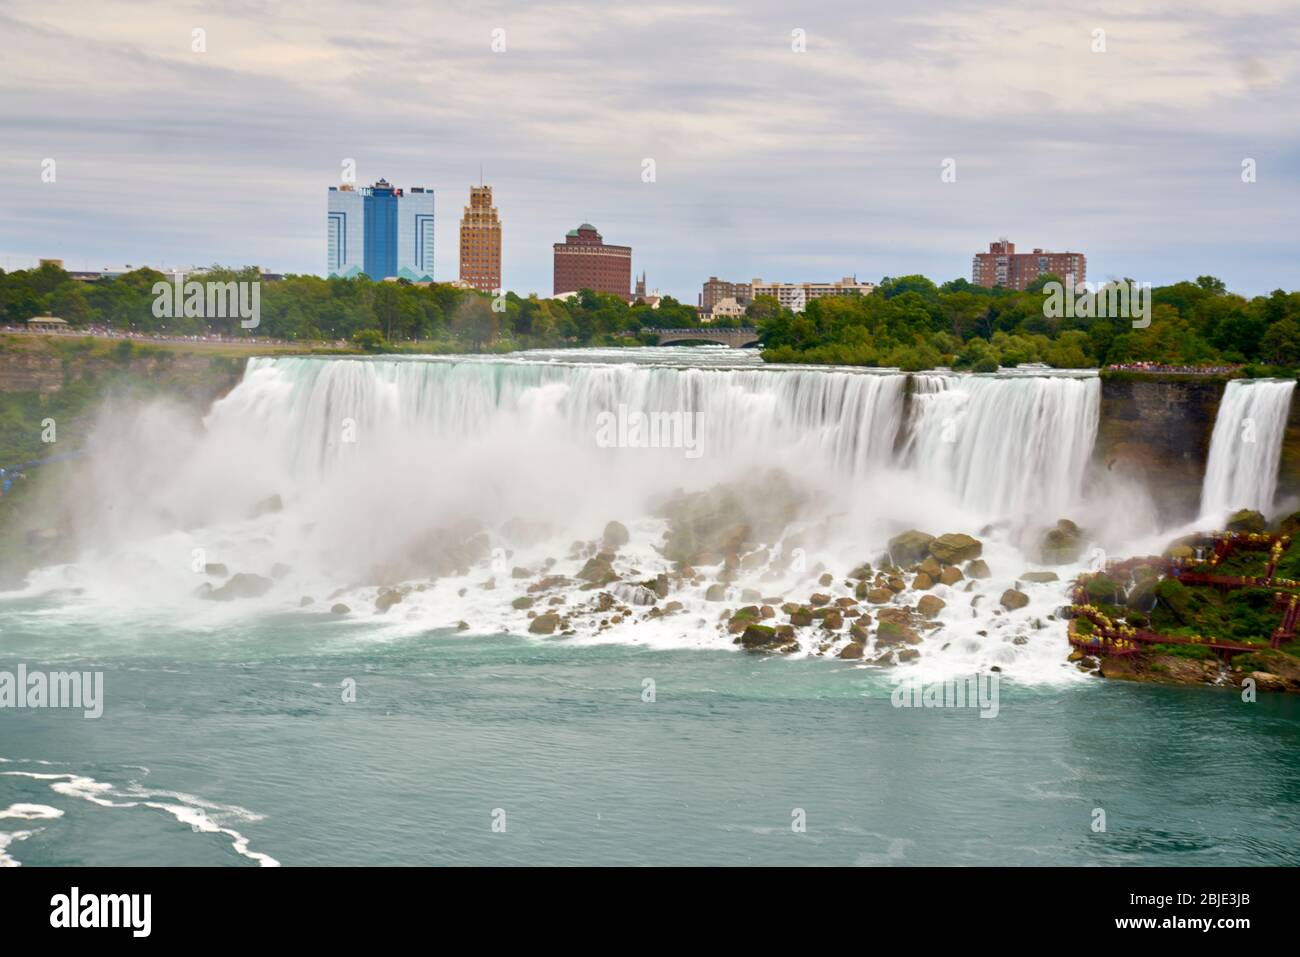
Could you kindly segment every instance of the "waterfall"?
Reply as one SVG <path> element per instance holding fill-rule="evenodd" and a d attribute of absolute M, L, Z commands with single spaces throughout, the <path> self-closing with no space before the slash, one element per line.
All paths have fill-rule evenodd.
<path fill-rule="evenodd" d="M 523 448 L 541 443 L 559 459 L 590 450 L 600 414 L 620 409 L 693 416 L 702 454 L 734 471 L 774 464 L 836 481 L 868 479 L 885 471 L 946 495 L 984 520 L 1030 513 L 1062 517 L 1077 500 L 1096 434 L 1100 389 L 1096 376 L 931 374 L 912 376 L 911 415 L 904 423 L 906 374 L 813 369 L 715 368 L 500 360 L 259 358 L 250 361 L 243 383 L 211 410 L 209 429 L 236 429 L 257 439 L 299 482 L 312 483 L 359 451 L 401 447 L 428 440 L 448 454 L 466 443 L 491 441 Z M 654 464 L 661 482 L 681 482 L 688 471 L 680 456 L 660 456 Z M 900 452 L 894 450 L 900 433 L 906 439 Z"/>
<path fill-rule="evenodd" d="M 1100 404 L 1100 381 L 1096 376 L 964 376 L 931 374 L 915 376 L 912 423 L 904 453 L 907 465 L 928 485 L 948 485 L 961 504 L 985 516 L 1026 515 L 1049 519 L 1064 517 L 1077 501 L 1096 437 Z"/>
<path fill-rule="evenodd" d="M 1229 382 L 1220 403 L 1213 431 L 1202 492 L 1201 511 L 1202 521 L 1218 523 L 1233 510 L 1247 508 L 1268 512 L 1273 503 L 1282 444 L 1295 380 L 1234 380 Z"/>
<path fill-rule="evenodd" d="M 349 453 L 342 437 L 346 419 L 358 448 L 422 437 L 453 444 L 495 432 L 506 440 L 544 434 L 556 442 L 592 445 L 599 414 L 624 408 L 639 412 L 683 413 L 694 417 L 705 454 L 748 459 L 788 453 L 810 466 L 817 465 L 858 476 L 888 464 L 901 422 L 906 377 L 900 374 L 668 368 L 629 364 L 610 365 L 468 360 L 447 361 L 418 359 L 326 360 L 305 358 L 251 359 L 242 383 L 212 409 L 209 427 L 231 426 L 260 433 L 300 478 L 309 479 Z"/>

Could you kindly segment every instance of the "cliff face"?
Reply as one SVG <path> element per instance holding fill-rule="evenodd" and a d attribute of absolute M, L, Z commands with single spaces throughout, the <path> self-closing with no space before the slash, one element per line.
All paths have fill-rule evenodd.
<path fill-rule="evenodd" d="M 1221 381 L 1172 381 L 1167 379 L 1125 380 L 1104 379 L 1095 460 L 1098 467 L 1132 476 L 1146 484 L 1165 524 L 1173 524 L 1193 520 L 1199 512 L 1200 497 L 1216 416 L 1227 383 Z M 1300 398 L 1293 397 L 1281 455 L 1277 501 L 1279 508 L 1286 507 L 1287 500 L 1300 495 Z"/>
<path fill-rule="evenodd" d="M 1202 485 L 1216 414 L 1226 385 L 1223 381 L 1103 380 L 1095 460 L 1098 467 L 1135 478 L 1149 489 L 1165 525 L 1192 520 L 1198 512 Z"/>

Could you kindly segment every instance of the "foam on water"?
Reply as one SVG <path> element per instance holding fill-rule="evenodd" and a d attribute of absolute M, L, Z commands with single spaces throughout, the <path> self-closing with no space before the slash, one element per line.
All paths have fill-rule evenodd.
<path fill-rule="evenodd" d="M 262 816 L 235 805 L 223 805 L 184 793 L 144 788 L 133 782 L 122 788 L 76 772 L 46 772 L 7 770 L 0 772 L 0 777 L 21 778 L 48 783 L 50 790 L 64 797 L 85 801 L 103 808 L 126 809 L 143 807 L 164 812 L 196 833 L 221 834 L 229 839 L 236 853 L 265 867 L 279 866 L 279 862 L 268 854 L 251 850 L 249 838 L 229 825 L 233 822 L 254 822 L 262 820 Z M 64 816 L 63 810 L 43 805 L 19 803 L 0 813 L 0 820 L 7 817 L 54 820 Z M 8 834 L 0 833 L 0 866 L 18 866 L 19 862 L 5 854 L 5 848 L 14 841 L 28 838 L 39 831 L 21 831 Z M 50 762 L 30 762 L 49 766 Z"/>

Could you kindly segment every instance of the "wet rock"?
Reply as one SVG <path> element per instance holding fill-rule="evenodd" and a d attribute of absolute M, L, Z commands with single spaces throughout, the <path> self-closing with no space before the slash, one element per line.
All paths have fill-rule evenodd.
<path fill-rule="evenodd" d="M 617 576 L 608 560 L 598 556 L 588 560 L 576 576 L 592 585 L 604 585 L 617 580 Z"/>
<path fill-rule="evenodd" d="M 635 606 L 651 606 L 655 604 L 658 597 L 653 590 L 643 585 L 635 585 L 623 582 L 617 582 L 611 590 L 614 596 L 619 600 Z"/>
<path fill-rule="evenodd" d="M 1029 601 L 1029 597 L 1024 593 L 1016 589 L 1007 589 L 1002 595 L 1000 599 L 1000 604 L 1008 610 L 1016 610 L 1025 607 Z"/>
<path fill-rule="evenodd" d="M 539 615 L 530 622 L 529 627 L 529 632 L 535 634 L 549 635 L 554 633 L 560 622 L 560 616 L 554 612 L 548 612 Z"/>
<path fill-rule="evenodd" d="M 916 614 L 911 608 L 887 608 L 879 610 L 876 637 L 877 648 L 886 648 L 902 644 L 917 644 L 922 639 L 916 629 L 918 622 Z"/>
<path fill-rule="evenodd" d="M 878 587 L 868 590 L 866 600 L 874 604 L 883 604 L 892 600 L 894 592 L 887 588 Z"/>
<path fill-rule="evenodd" d="M 1020 577 L 1022 581 L 1034 583 L 1044 583 L 1058 581 L 1060 576 L 1055 572 L 1049 571 L 1030 571 L 1022 573 Z"/>
<path fill-rule="evenodd" d="M 836 610 L 832 610 L 823 617 L 821 628 L 828 630 L 835 631 L 843 627 L 844 618 L 842 612 Z"/>
<path fill-rule="evenodd" d="M 953 586 L 964 578 L 962 572 L 954 566 L 950 565 L 945 567 L 941 570 L 939 581 L 946 586 Z"/>
<path fill-rule="evenodd" d="M 531 577 L 531 571 L 525 567 L 519 566 L 515 566 L 511 572 L 512 579 L 526 579 Z"/>
<path fill-rule="evenodd" d="M 516 598 L 512 602 L 512 607 L 516 610 L 526 610 L 532 607 L 535 601 L 534 597 L 528 596 L 521 596 Z"/>
<path fill-rule="evenodd" d="M 206 563 L 204 566 L 204 573 L 211 576 L 221 578 L 228 577 L 229 573 L 228 567 L 224 564 L 220 563 Z"/>
<path fill-rule="evenodd" d="M 1130 590 L 1125 600 L 1126 608 L 1149 614 L 1154 608 L 1157 602 L 1156 591 L 1157 579 L 1149 578 L 1138 581 Z"/>
<path fill-rule="evenodd" d="M 457 622 L 457 631 L 466 631 L 470 627 L 467 622 L 461 620 Z"/>
<path fill-rule="evenodd" d="M 887 544 L 890 558 L 894 564 L 902 566 L 911 566 L 923 560 L 929 553 L 930 544 L 934 541 L 935 536 L 913 529 L 892 537 Z"/>
<path fill-rule="evenodd" d="M 746 649 L 754 651 L 777 651 L 783 653 L 789 653 L 798 649 L 798 644 L 794 637 L 793 630 L 786 626 L 773 627 L 756 624 L 750 624 L 736 641 Z"/>
<path fill-rule="evenodd" d="M 394 605 L 401 602 L 403 596 L 398 590 L 389 588 L 383 588 L 379 592 L 375 602 L 375 612 L 381 614 L 386 612 Z"/>
<path fill-rule="evenodd" d="M 865 645 L 857 642 L 849 642 L 839 651 L 838 658 L 849 660 L 860 660 L 864 658 L 865 650 Z"/>
<path fill-rule="evenodd" d="M 349 606 L 340 602 L 332 605 L 330 609 L 330 613 L 336 615 L 342 615 L 349 614 L 351 610 Z"/>
<path fill-rule="evenodd" d="M 605 549 L 616 550 L 626 545 L 630 540 L 630 534 L 625 525 L 616 521 L 609 521 L 605 527 L 602 536 L 602 545 Z"/>
<path fill-rule="evenodd" d="M 829 572 L 820 576 L 819 583 L 822 587 L 828 587 L 832 585 L 834 580 L 833 576 Z"/>
<path fill-rule="evenodd" d="M 932 556 L 925 559 L 918 567 L 918 572 L 926 575 L 931 579 L 938 579 L 942 572 L 942 566 L 938 560 Z"/>
<path fill-rule="evenodd" d="M 813 613 L 811 609 L 806 607 L 799 607 L 789 613 L 790 621 L 791 625 L 803 627 L 810 626 L 813 621 Z"/>
<path fill-rule="evenodd" d="M 237 573 L 224 584 L 204 596 L 209 600 L 224 601 L 260 597 L 270 590 L 274 583 L 271 579 L 251 573 Z"/>
<path fill-rule="evenodd" d="M 1258 511 L 1250 509 L 1241 509 L 1229 516 L 1225 524 L 1225 529 L 1230 532 L 1251 533 L 1265 532 L 1266 522 L 1263 515 Z"/>
<path fill-rule="evenodd" d="M 726 597 L 726 586 L 722 584 L 712 584 L 707 589 L 705 595 L 706 600 L 712 602 L 717 602 L 724 601 Z"/>
<path fill-rule="evenodd" d="M 1057 565 L 1074 563 L 1078 561 L 1084 546 L 1083 534 L 1075 523 L 1067 519 L 1061 519 L 1043 535 L 1039 545 L 1040 564 Z"/>
<path fill-rule="evenodd" d="M 913 589 L 918 590 L 925 591 L 933 588 L 934 582 L 928 574 L 921 572 L 916 575 L 912 582 Z"/>
<path fill-rule="evenodd" d="M 934 619 L 946 605 L 944 601 L 936 596 L 932 595 L 926 595 L 921 598 L 917 605 L 917 611 L 923 616 L 928 619 Z"/>
<path fill-rule="evenodd" d="M 941 563 L 951 565 L 980 558 L 982 551 L 982 543 L 971 536 L 961 533 L 948 533 L 932 540 L 929 544 L 929 553 Z"/>
<path fill-rule="evenodd" d="M 976 559 L 966 564 L 965 572 L 966 576 L 973 579 L 987 579 L 991 577 L 991 572 L 986 562 L 982 559 Z"/>
<path fill-rule="evenodd" d="M 1090 602 L 1097 604 L 1105 604 L 1116 605 L 1124 602 L 1124 593 L 1118 582 L 1104 574 L 1097 574 L 1088 579 L 1084 587 L 1085 592 Z"/>
<path fill-rule="evenodd" d="M 864 563 L 849 573 L 848 578 L 859 581 L 869 579 L 873 572 L 871 563 Z"/>
<path fill-rule="evenodd" d="M 546 591 L 561 587 L 570 584 L 570 580 L 564 576 L 560 575 L 544 576 L 537 582 L 529 586 L 527 590 L 530 594 Z"/>
<path fill-rule="evenodd" d="M 829 603 L 831 599 L 829 595 L 822 593 L 815 593 L 810 596 L 809 602 L 813 607 L 817 607 L 825 605 Z"/>

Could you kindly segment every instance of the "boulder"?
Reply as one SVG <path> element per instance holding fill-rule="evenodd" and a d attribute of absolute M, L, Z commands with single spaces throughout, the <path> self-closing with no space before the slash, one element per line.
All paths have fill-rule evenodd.
<path fill-rule="evenodd" d="M 868 590 L 866 596 L 866 600 L 874 604 L 883 604 L 889 602 L 895 593 L 888 588 L 878 587 Z"/>
<path fill-rule="evenodd" d="M 917 572 L 924 573 L 932 579 L 938 579 L 942 572 L 942 566 L 938 560 L 931 555 L 919 564 Z"/>
<path fill-rule="evenodd" d="M 348 614 L 351 610 L 349 606 L 343 603 L 336 603 L 331 606 L 330 610 L 331 614 L 340 615 Z"/>
<path fill-rule="evenodd" d="M 877 626 L 876 639 L 877 650 L 891 648 L 903 644 L 915 644 L 920 642 L 921 638 L 913 624 L 911 609 L 896 609 L 906 612 L 907 616 L 891 617 L 887 618 L 882 617 Z"/>
<path fill-rule="evenodd" d="M 1248 509 L 1241 509 L 1229 516 L 1225 524 L 1225 529 L 1232 532 L 1249 533 L 1259 533 L 1266 530 L 1266 522 L 1263 515 L 1259 511 Z"/>
<path fill-rule="evenodd" d="M 910 566 L 922 561 L 929 553 L 930 543 L 934 541 L 935 536 L 913 529 L 902 533 L 890 539 L 888 543 L 888 549 L 891 560 L 895 565 Z"/>
<path fill-rule="evenodd" d="M 859 581 L 869 579 L 872 574 L 872 567 L 870 563 L 864 563 L 853 570 L 846 576 L 850 579 Z M 1297 513 L 1297 517 L 1300 517 L 1300 513 Z"/>
<path fill-rule="evenodd" d="M 590 558 L 576 577 L 594 585 L 604 585 L 616 580 L 618 576 L 607 559 L 599 556 Z"/>
<path fill-rule="evenodd" d="M 1118 605 L 1124 601 L 1124 593 L 1119 584 L 1107 575 L 1098 573 L 1089 578 L 1084 586 L 1084 590 L 1090 602 L 1094 604 L 1101 604 Z"/>
<path fill-rule="evenodd" d="M 398 590 L 390 588 L 382 588 L 378 594 L 375 603 L 375 611 L 380 614 L 384 613 L 395 604 L 400 603 L 402 599 L 402 595 Z"/>
<path fill-rule="evenodd" d="M 552 634 L 560 622 L 560 618 L 558 614 L 554 612 L 547 612 L 537 616 L 529 624 L 529 633 L 548 635 Z"/>
<path fill-rule="evenodd" d="M 1151 578 L 1146 578 L 1137 582 L 1129 591 L 1125 599 L 1126 608 L 1149 614 L 1154 608 L 1157 602 L 1156 591 L 1157 579 Z"/>
<path fill-rule="evenodd" d="M 866 645 L 851 641 L 842 648 L 838 654 L 839 659 L 854 660 L 859 660 L 863 659 Z"/>
<path fill-rule="evenodd" d="M 1033 583 L 1044 583 L 1058 581 L 1060 576 L 1055 572 L 1051 571 L 1030 571 L 1022 573 L 1020 580 Z"/>
<path fill-rule="evenodd" d="M 793 630 L 783 631 L 781 626 L 774 627 L 756 624 L 750 624 L 736 641 L 747 650 L 756 651 L 776 651 L 787 653 L 797 650 L 798 645 L 793 636 Z"/>
<path fill-rule="evenodd" d="M 609 521 L 605 527 L 602 536 L 602 546 L 606 549 L 615 550 L 627 544 L 630 540 L 630 534 L 627 528 L 622 523 L 615 521 Z"/>
<path fill-rule="evenodd" d="M 803 627 L 810 626 L 813 621 L 813 617 L 812 610 L 806 607 L 801 606 L 789 612 L 790 621 L 791 625 Z"/>
<path fill-rule="evenodd" d="M 1277 524 L 1277 531 L 1281 534 L 1291 536 L 1293 539 L 1300 535 L 1300 512 L 1295 512 L 1284 517 L 1280 518 Z"/>
<path fill-rule="evenodd" d="M 259 597 L 265 594 L 274 584 L 272 579 L 254 574 L 248 573 L 237 573 L 225 583 L 202 596 L 210 600 L 225 601 Z"/>
<path fill-rule="evenodd" d="M 836 631 L 842 628 L 844 620 L 842 612 L 837 610 L 832 610 L 823 617 L 822 624 L 822 628 L 827 630 Z"/>
<path fill-rule="evenodd" d="M 920 572 L 914 578 L 912 582 L 913 589 L 925 591 L 930 589 L 935 585 L 930 575 L 924 572 Z"/>
<path fill-rule="evenodd" d="M 940 562 L 950 565 L 979 558 L 982 553 L 982 542 L 970 536 L 962 533 L 948 533 L 932 540 L 929 544 L 929 553 Z"/>
<path fill-rule="evenodd" d="M 224 564 L 220 563 L 206 563 L 204 566 L 204 573 L 213 577 L 224 578 L 228 577 L 229 573 L 228 567 Z"/>
<path fill-rule="evenodd" d="M 1003 607 L 1009 610 L 1015 610 L 1025 607 L 1029 601 L 1029 597 L 1024 593 L 1016 589 L 1007 589 L 1000 598 L 1000 602 Z"/>
<path fill-rule="evenodd" d="M 1060 519 L 1055 526 L 1045 532 L 1039 544 L 1040 560 L 1042 564 L 1055 565 L 1076 563 L 1083 551 L 1084 543 L 1083 534 L 1077 525 L 1068 519 Z"/>
<path fill-rule="evenodd" d="M 946 603 L 941 599 L 933 595 L 926 595 L 921 598 L 917 605 L 917 611 L 924 617 L 928 619 L 932 619 L 938 616 L 939 612 L 945 607 Z"/>
<path fill-rule="evenodd" d="M 626 604 L 637 606 L 651 606 L 655 604 L 658 597 L 655 591 L 644 585 L 616 582 L 611 589 L 614 596 Z"/>
<path fill-rule="evenodd" d="M 984 559 L 977 559 L 966 564 L 965 574 L 970 578 L 975 579 L 986 579 L 991 577 L 991 570 Z"/>
<path fill-rule="evenodd" d="M 944 567 L 941 572 L 939 579 L 941 583 L 947 586 L 953 586 L 964 578 L 962 572 L 955 566 L 950 565 Z"/>
<path fill-rule="evenodd" d="M 528 596 L 521 596 L 516 598 L 512 602 L 512 607 L 516 610 L 526 610 L 532 607 L 535 601 L 534 597 Z"/>
<path fill-rule="evenodd" d="M 706 591 L 705 600 L 712 602 L 720 602 L 725 600 L 726 596 L 726 587 L 724 584 L 716 583 L 709 586 Z"/>

